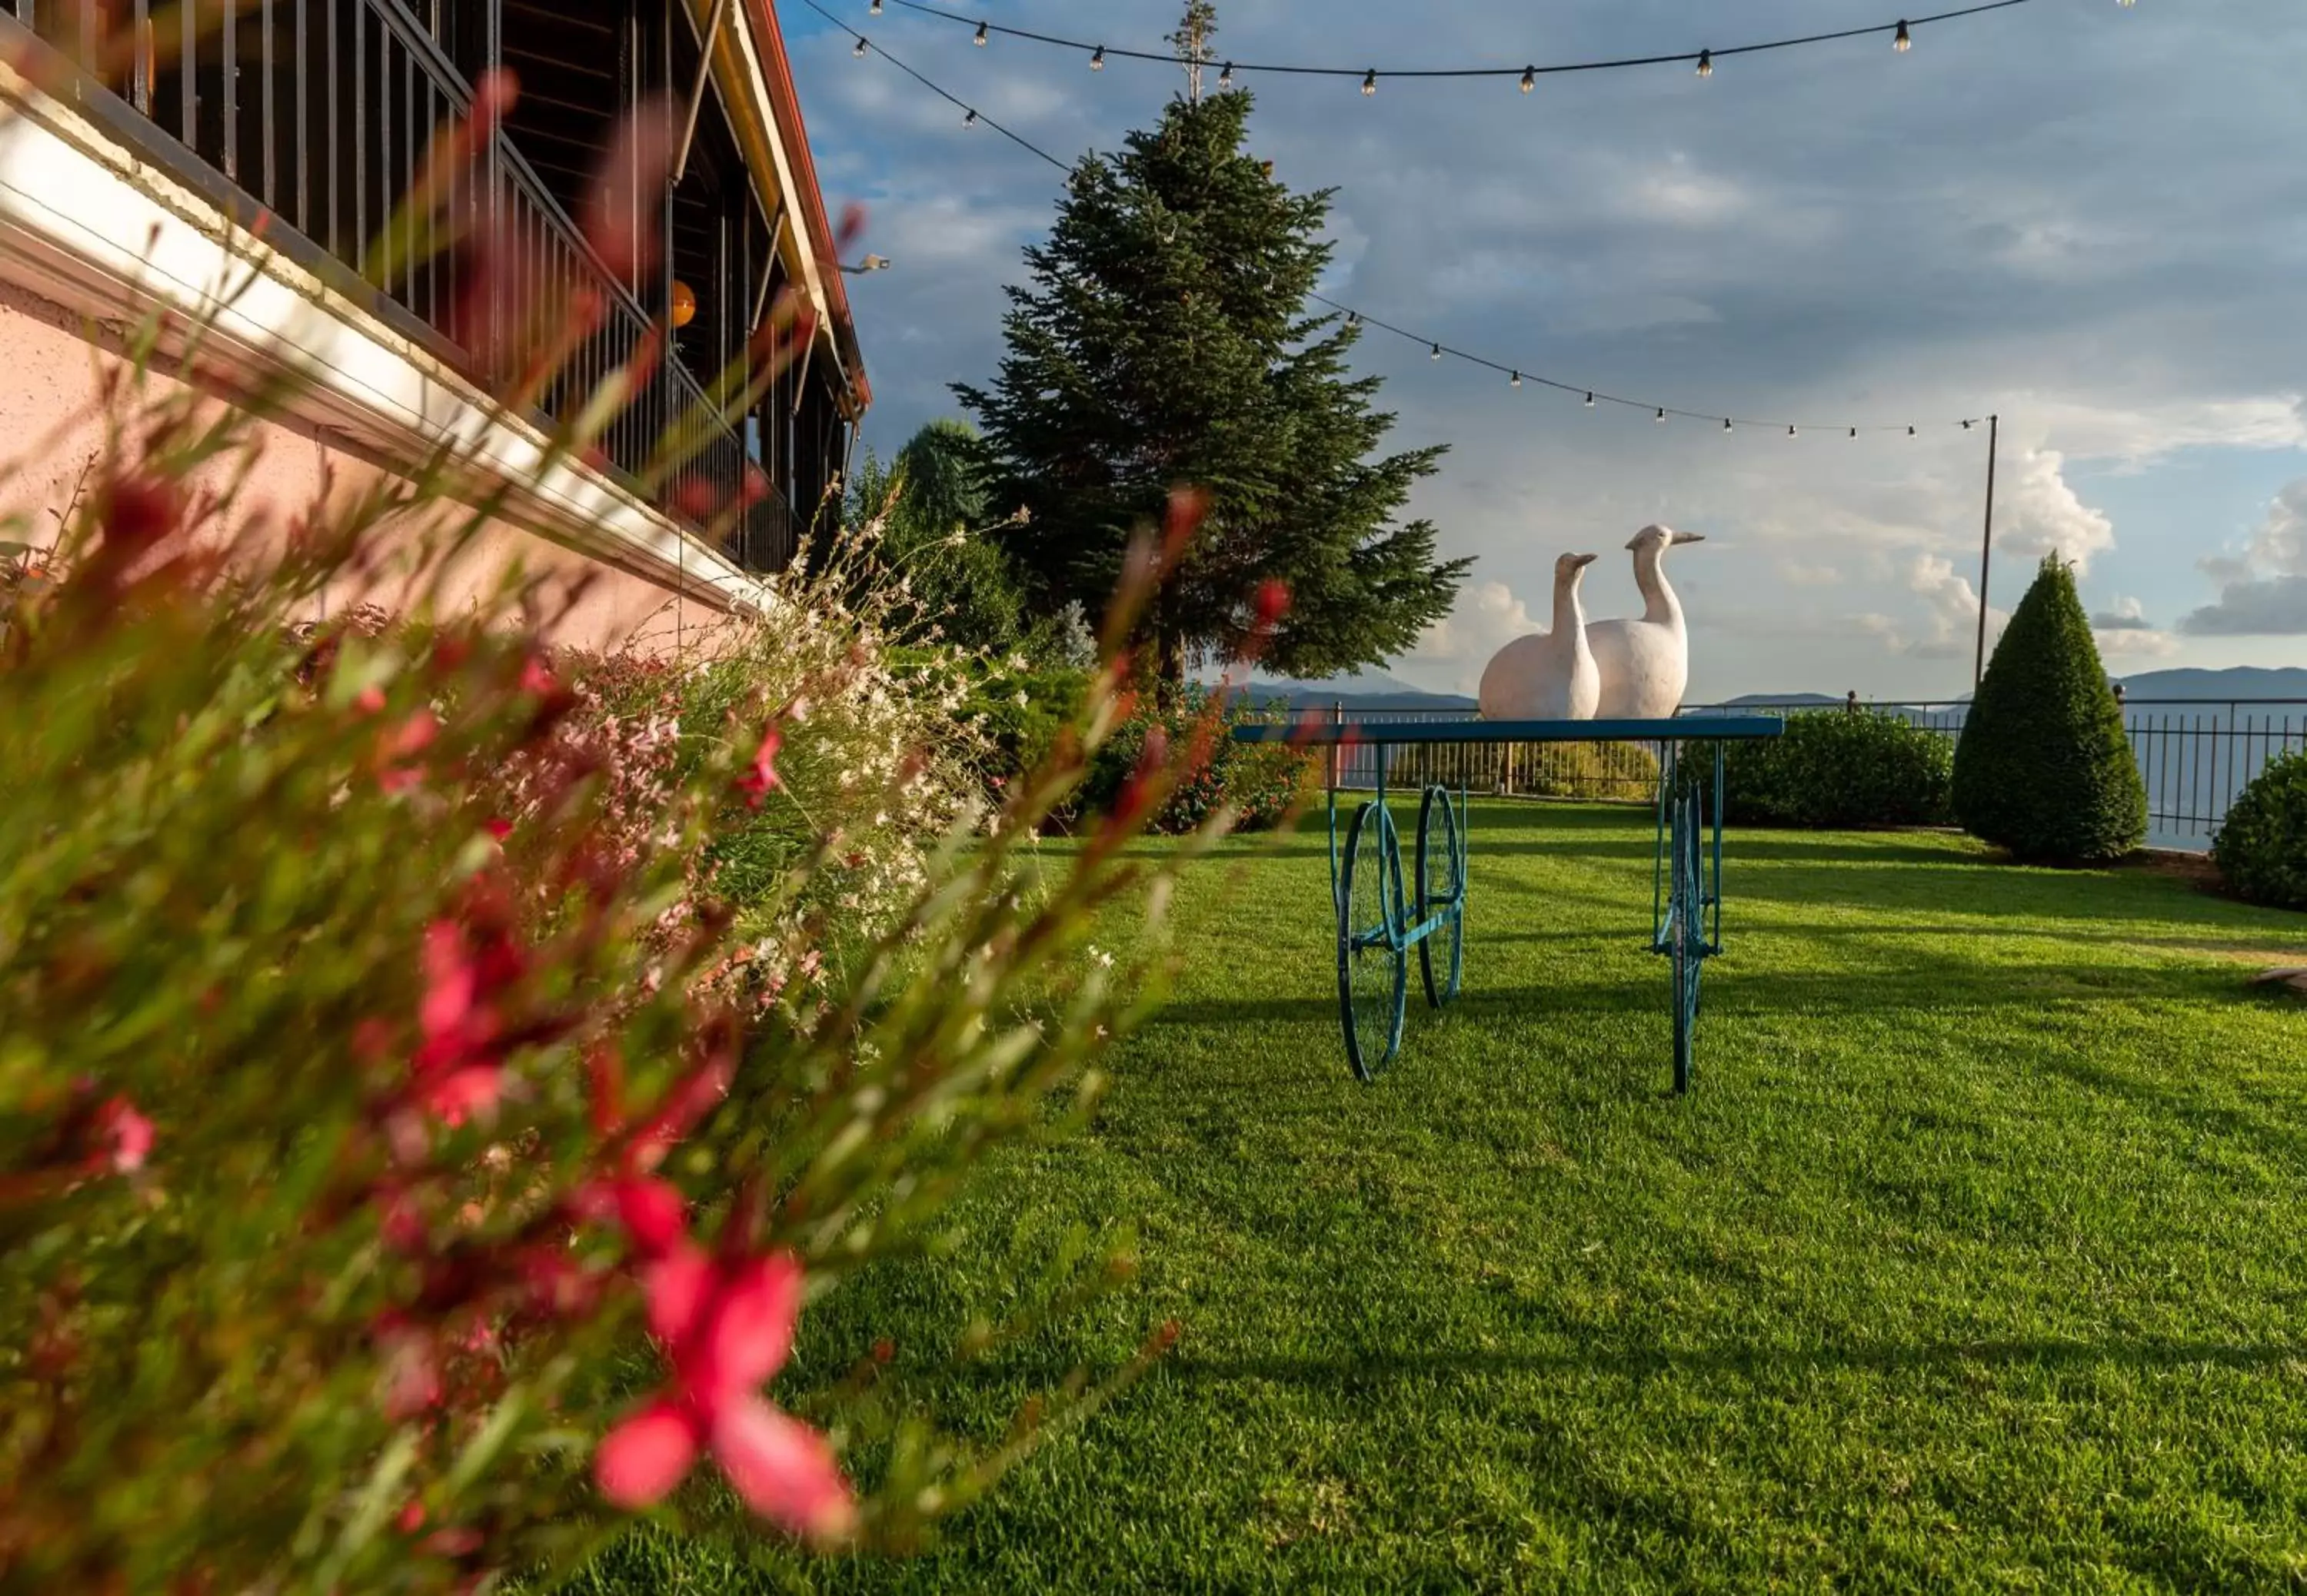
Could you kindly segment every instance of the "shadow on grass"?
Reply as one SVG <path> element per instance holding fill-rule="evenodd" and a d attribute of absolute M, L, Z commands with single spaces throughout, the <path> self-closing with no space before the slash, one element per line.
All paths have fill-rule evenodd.
<path fill-rule="evenodd" d="M 1683 1351 L 1651 1348 L 1587 1350 L 1557 1353 L 1447 1350 L 1414 1353 L 1375 1353 L 1336 1358 L 1276 1356 L 1235 1360 L 1200 1359 L 1186 1353 L 1162 1367 L 1170 1377 L 1187 1382 L 1247 1380 L 1297 1385 L 1351 1387 L 1358 1384 L 1523 1373 L 1585 1373 L 1645 1378 L 1680 1373 L 1738 1375 L 1762 1382 L 1837 1370 L 1897 1371 L 1954 1371 L 1973 1367 L 2076 1369 L 2112 1366 L 2145 1370 L 2213 1367 L 2248 1370 L 2281 1369 L 2307 1359 L 2307 1346 L 2291 1344 L 2239 1344 L 2206 1342 L 2093 1344 L 2048 1340 L 1989 1340 L 1972 1343 L 1922 1343 L 1807 1349 L 1735 1346 Z"/>
<path fill-rule="evenodd" d="M 1991 964 L 1896 970 L 1779 972 L 1740 969 L 1734 959 L 1711 963 L 1705 991 L 1709 1014 L 1931 1012 L 1953 1015 L 2018 1008 L 2049 1010 L 2077 1003 L 2177 1002 L 2251 1003 L 2254 996 L 2215 969 L 2196 966 L 2109 967 L 2101 962 Z M 1565 978 L 1561 985 L 1479 986 L 1474 977 L 1445 1013 L 1468 1020 L 1523 1020 L 1545 1016 L 1639 1014 L 1667 1010 L 1668 976 L 1662 960 L 1642 978 Z M 1332 966 L 1308 969 L 1304 994 L 1231 998 L 1179 998 L 1166 1004 L 1146 1021 L 1150 1027 L 1334 1022 L 1339 1011 Z M 1429 1013 L 1411 971 L 1411 1023 Z"/>

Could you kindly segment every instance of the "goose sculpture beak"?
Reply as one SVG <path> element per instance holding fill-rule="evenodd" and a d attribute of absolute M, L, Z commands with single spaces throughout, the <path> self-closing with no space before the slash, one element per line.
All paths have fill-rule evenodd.
<path fill-rule="evenodd" d="M 1669 543 L 1676 545 L 1704 541 L 1703 534 L 1680 531 L 1674 531 L 1669 533 Z"/>
<path fill-rule="evenodd" d="M 1573 556 L 1573 568 L 1582 568 L 1594 562 L 1599 557 L 1592 552 Z"/>

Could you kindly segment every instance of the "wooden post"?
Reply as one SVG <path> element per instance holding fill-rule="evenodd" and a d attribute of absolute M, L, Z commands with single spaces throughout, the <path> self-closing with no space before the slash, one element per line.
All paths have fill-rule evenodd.
<path fill-rule="evenodd" d="M 1977 646 L 1975 655 L 1974 696 L 1983 679 L 1994 516 L 1994 480 L 2000 415 L 1990 415 L 1989 452 L 1987 469 Z"/>

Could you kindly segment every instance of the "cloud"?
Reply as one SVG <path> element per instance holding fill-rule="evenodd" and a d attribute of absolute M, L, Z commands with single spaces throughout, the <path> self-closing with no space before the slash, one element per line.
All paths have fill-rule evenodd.
<path fill-rule="evenodd" d="M 2180 631 L 2195 636 L 2307 636 L 2307 477 L 2285 485 L 2270 505 L 2267 516 L 2241 551 L 2205 557 L 2198 567 L 2222 587 L 2217 601 L 2191 611 L 2180 622 Z"/>
<path fill-rule="evenodd" d="M 2090 624 L 2096 631 L 2152 631 L 2153 624 L 2145 618 L 2143 603 L 2138 598 L 2117 596 L 2110 609 L 2090 616 Z"/>
<path fill-rule="evenodd" d="M 2064 454 L 2057 449 L 2036 448 L 2022 452 L 2007 468 L 2010 486 L 1998 493 L 1995 541 L 1999 549 L 2037 560 L 2054 552 L 2083 572 L 2093 557 L 2114 546 L 2114 525 L 2107 516 L 2083 504 L 2063 479 Z"/>
<path fill-rule="evenodd" d="M 1497 650 L 1516 637 L 1548 629 L 1530 614 L 1525 603 L 1500 581 L 1486 580 L 1471 583 L 1462 589 L 1453 614 L 1432 625 L 1401 663 L 1428 681 L 1445 681 L 1452 690 L 1471 694 L 1478 688 L 1482 670 Z"/>
<path fill-rule="evenodd" d="M 1249 143 L 1298 193 L 1335 186 L 1326 288 L 1369 314 L 1579 388 L 1554 394 L 1374 333 L 1350 357 L 1398 422 L 1388 447 L 1452 446 L 1411 508 L 1435 520 L 1445 553 L 1480 558 L 1456 616 L 1400 663 L 1436 687 L 1469 680 L 1511 628 L 1516 593 L 1543 603 L 1556 550 L 1616 546 L 1651 520 L 1706 531 L 1712 541 L 1673 569 L 1695 627 L 1694 693 L 1812 687 L 1895 696 L 1968 687 L 1979 511 L 1985 439 L 1952 420 L 2002 414 L 1996 594 L 2015 601 L 2028 558 L 2055 550 L 2149 598 L 2158 627 L 2103 627 L 2217 655 L 2204 640 L 2300 622 L 2307 568 L 2240 542 L 2187 593 L 2146 584 L 2207 553 L 2181 492 L 2094 491 L 2108 474 L 2182 469 L 2211 497 L 2232 482 L 2230 453 L 2305 448 L 2307 166 L 2268 129 L 2296 115 L 2297 85 L 2275 64 L 2307 54 L 2307 8 L 2294 0 L 2230 0 L 2218 7 L 2107 7 L 2080 27 L 2059 7 L 2024 6 L 1922 33 L 1909 55 L 1828 47 L 1723 59 L 1710 81 L 1675 68 L 1543 79 L 1540 90 L 1387 81 L 1375 98 L 1311 79 L 1257 79 Z M 877 400 L 866 436 L 884 452 L 952 403 L 948 382 L 985 383 L 1000 358 L 1001 289 L 1056 211 L 1059 175 L 985 131 L 799 7 L 786 21 L 828 197 L 872 206 L 870 246 L 898 268 L 850 283 Z M 1492 0 L 1424 10 L 1406 43 L 1400 7 L 1344 0 L 1318 8 L 1245 0 L 1225 5 L 1220 48 L 1242 59 L 1452 62 L 1526 49 L 1543 61 L 1697 44 L 1660 4 L 1555 8 L 1529 47 L 1529 7 Z M 968 30 L 888 9 L 871 36 L 931 77 L 1065 159 L 1153 125 L 1181 80 L 1165 65 L 1114 61 L 1096 74 L 1063 52 L 1013 39 L 974 49 Z M 1803 422 L 1797 436 L 1580 405 L 1585 387 L 1652 404 Z M 1175 23 L 1175 0 L 1110 0 L 1096 25 L 1109 43 L 1154 44 Z M 1812 28 L 1821 0 L 1751 0 L 1738 13 L 1754 38 Z M 1061 34 L 1081 31 L 1079 0 L 1008 0 L 1003 20 Z M 1591 573 L 1589 608 L 1621 616 L 1639 603 L 1623 561 Z M 1824 430 L 1835 421 L 1899 427 L 1851 439 Z"/>
<path fill-rule="evenodd" d="M 2112 630 L 2094 630 L 2094 637 L 2102 657 L 2167 657 L 2178 652 L 2181 646 L 2180 640 L 2169 633 L 2150 628 L 2124 627 Z"/>

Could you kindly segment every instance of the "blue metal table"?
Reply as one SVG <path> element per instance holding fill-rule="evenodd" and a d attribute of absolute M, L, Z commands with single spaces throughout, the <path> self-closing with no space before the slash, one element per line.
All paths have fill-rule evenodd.
<path fill-rule="evenodd" d="M 1609 721 L 1311 721 L 1237 725 L 1231 733 L 1237 742 L 1373 749 L 1376 763 L 1376 795 L 1355 807 L 1339 849 L 1337 765 L 1333 760 L 1327 781 L 1330 866 L 1336 932 L 1339 1000 L 1349 1062 L 1359 1080 L 1373 1080 L 1399 1054 L 1406 1019 L 1409 952 L 1416 948 L 1428 1003 L 1438 1010 L 1457 994 L 1462 979 L 1467 885 L 1466 784 L 1422 786 L 1416 841 L 1414 906 L 1404 888 L 1399 837 L 1385 798 L 1388 754 L 1397 747 L 1586 741 L 1654 743 L 1659 747 L 1651 952 L 1670 960 L 1674 1088 L 1688 1090 L 1704 960 L 1720 953 L 1723 750 L 1728 741 L 1774 738 L 1784 730 L 1778 717 L 1711 716 Z"/>

